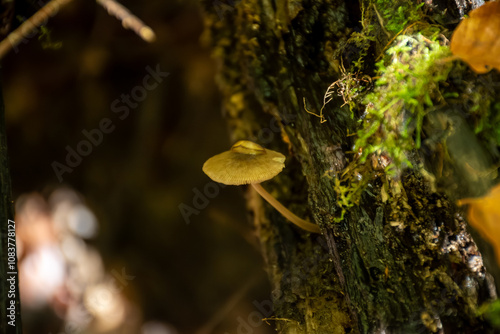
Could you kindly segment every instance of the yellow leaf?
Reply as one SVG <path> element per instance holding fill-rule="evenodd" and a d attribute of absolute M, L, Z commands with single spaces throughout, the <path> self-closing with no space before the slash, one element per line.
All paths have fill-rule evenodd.
<path fill-rule="evenodd" d="M 500 265 L 500 184 L 492 188 L 489 193 L 485 196 L 477 198 L 470 198 L 462 199 L 457 202 L 458 206 L 465 205 L 469 205 L 469 208 L 467 216 L 469 224 L 480 233 L 482 237 L 493 245 L 495 252 L 497 261 Z"/>
<path fill-rule="evenodd" d="M 458 26 L 455 30 L 451 38 L 450 45 L 450 49 L 452 53 L 466 62 L 476 73 L 485 73 L 494 68 L 500 71 L 500 1 L 490 1 L 469 13 L 469 18 L 465 18 Z"/>

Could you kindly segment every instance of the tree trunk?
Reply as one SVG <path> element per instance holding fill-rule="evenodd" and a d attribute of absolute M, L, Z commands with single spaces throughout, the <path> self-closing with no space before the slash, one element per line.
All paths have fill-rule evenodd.
<path fill-rule="evenodd" d="M 0 332 L 8 334 L 14 333 L 18 334 L 22 334 L 22 326 L 20 312 L 20 306 L 18 280 L 15 228 L 13 204 L 11 192 L 11 182 L 8 162 L 5 126 L 3 97 L 0 91 L 0 185 L 1 189 L 0 214 L 0 286 L 0 303 L 1 307 Z"/>
<path fill-rule="evenodd" d="M 0 203 L 0 305 L 1 309 L 0 314 L 0 333 L 13 334 L 22 334 L 22 328 L 18 280 L 17 259 L 17 251 L 11 181 L 8 159 L 4 101 L 1 87 L 0 89 L 0 194 L 1 198 Z M 7 0 L 0 0 L 0 38 L 5 38 L 10 30 L 11 23 L 14 12 L 14 2 Z"/>
<path fill-rule="evenodd" d="M 490 246 L 477 235 L 472 238 L 466 228 L 466 222 L 454 204 L 457 197 L 483 194 L 492 183 L 482 176 L 464 182 L 463 157 L 487 146 L 488 138 L 476 139 L 464 121 L 468 114 L 456 112 L 465 104 L 465 79 L 469 91 L 489 89 L 485 100 L 498 96 L 495 73 L 479 79 L 461 64 L 462 73 L 469 73 L 467 78 L 458 77 L 454 69 L 441 85 L 456 87 L 460 99 L 424 109 L 423 123 L 411 132 L 415 149 L 396 148 L 405 151 L 399 166 L 394 155 L 375 149 L 364 163 L 359 148 L 352 145 L 363 134 L 361 125 L 371 102 L 366 101 L 366 93 L 375 91 L 375 63 L 378 57 L 388 59 L 384 51 L 400 42 L 394 38 L 397 34 L 410 36 L 408 41 L 430 42 L 415 36 L 435 28 L 432 36 L 449 35 L 461 17 L 483 1 L 426 1 L 422 8 L 417 1 L 361 1 L 321 0 L 287 1 L 249 0 L 226 2 L 206 2 L 206 40 L 212 47 L 218 67 L 218 83 L 222 92 L 224 115 L 228 121 L 232 140 L 251 139 L 266 147 L 288 153 L 287 166 L 284 172 L 263 186 L 295 213 L 319 225 L 323 235 L 308 234 L 291 225 L 250 190 L 248 205 L 254 217 L 273 290 L 274 322 L 279 333 L 485 333 L 493 331 L 488 322 L 477 315 L 477 309 L 483 303 L 496 297 L 496 285 L 500 279 Z M 322 109 L 326 88 L 339 79 L 330 103 Z M 486 148 L 489 159 L 480 166 L 485 168 L 493 166 L 495 148 Z M 412 57 L 418 50 L 407 41 L 408 51 L 400 57 Z M 463 149 L 459 138 L 470 138 L 475 144 Z M 398 115 L 396 128 L 413 123 Z M 397 171 L 389 173 L 386 167 L 392 161 Z M 487 270 L 483 267 L 476 243 L 481 250 Z M 444 123 L 454 125 L 455 132 L 449 132 Z"/>
<path fill-rule="evenodd" d="M 11 181 L 8 161 L 5 116 L 5 110 L 2 90 L 0 87 L 0 198 L 0 299 L 0 333 L 13 334 L 22 334 L 22 325 L 20 311 L 20 303 L 18 282 L 16 233 L 15 228 Z M 10 30 L 11 23 L 14 12 L 14 2 L 7 0 L 0 0 L 0 38 L 5 38 Z"/>

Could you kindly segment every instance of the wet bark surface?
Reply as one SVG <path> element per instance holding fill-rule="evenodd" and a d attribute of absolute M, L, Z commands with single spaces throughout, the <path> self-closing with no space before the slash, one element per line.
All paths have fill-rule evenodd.
<path fill-rule="evenodd" d="M 211 45 L 218 64 L 218 82 L 224 100 L 223 115 L 228 121 L 232 142 L 247 138 L 288 155 L 285 172 L 263 186 L 295 213 L 316 223 L 322 228 L 323 235 L 313 235 L 299 230 L 263 203 L 253 192 L 249 192 L 249 208 L 253 213 L 272 285 L 276 327 L 280 333 L 482 333 L 493 332 L 487 322 L 476 315 L 478 306 L 496 296 L 494 278 L 497 266 L 491 262 L 491 273 L 484 268 L 478 249 L 454 203 L 445 194 L 432 188 L 419 169 L 406 169 L 396 178 L 389 178 L 382 173 L 373 173 L 368 186 L 358 203 L 350 208 L 339 223 L 338 218 L 341 214 L 335 189 L 335 179 L 356 156 L 352 153 L 353 137 L 360 114 L 353 117 L 340 96 L 335 96 L 324 112 L 325 122 L 305 110 L 319 114 L 325 91 L 330 84 L 348 73 L 344 71 L 361 51 L 356 45 L 347 42 L 353 33 L 361 31 L 362 9 L 372 4 L 335 0 L 313 1 L 263 1 L 206 2 L 206 41 Z M 427 4 L 432 10 L 448 8 L 449 25 L 456 24 L 461 16 L 479 3 L 475 2 L 432 1 Z M 390 38 L 380 31 L 368 49 L 369 62 L 365 67 L 367 75 L 373 75 L 375 60 Z M 415 167 L 424 164 L 422 156 L 416 153 L 409 157 Z"/>

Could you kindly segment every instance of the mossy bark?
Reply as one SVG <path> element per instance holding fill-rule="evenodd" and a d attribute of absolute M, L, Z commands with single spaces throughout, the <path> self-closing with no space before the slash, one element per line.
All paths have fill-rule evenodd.
<path fill-rule="evenodd" d="M 425 333 L 429 332 L 464 333 L 493 331 L 487 322 L 475 314 L 480 304 L 496 296 L 493 276 L 481 265 L 470 265 L 480 257 L 475 243 L 466 229 L 466 223 L 444 191 L 437 191 L 430 186 L 428 173 L 418 168 L 406 169 L 396 178 L 389 178 L 383 173 L 373 174 L 365 191 L 340 222 L 341 210 L 335 190 L 335 180 L 356 157 L 351 152 L 358 121 L 363 111 L 354 109 L 353 117 L 341 97 L 335 96 L 324 113 L 325 122 L 305 111 L 304 101 L 308 110 L 319 114 L 327 87 L 348 72 L 364 53 L 364 64 L 356 64 L 368 76 L 374 75 L 374 64 L 391 37 L 383 28 L 383 19 L 378 18 L 373 10 L 367 18 L 367 8 L 375 8 L 373 2 L 330 0 L 292 1 L 244 0 L 235 2 L 207 1 L 205 10 L 207 29 L 204 39 L 211 45 L 218 68 L 218 83 L 222 92 L 224 115 L 228 121 L 232 142 L 242 139 L 252 139 L 265 146 L 288 154 L 287 167 L 283 173 L 264 186 L 295 213 L 320 225 L 323 235 L 313 235 L 297 229 L 261 201 L 256 194 L 250 191 L 248 205 L 254 216 L 273 289 L 275 325 L 280 333 Z M 443 16 L 448 24 L 456 23 L 464 10 L 455 6 Z M 368 39 L 353 41 L 352 36 L 365 32 L 368 25 L 376 28 Z M 424 163 L 418 152 L 412 152 L 409 159 L 416 165 Z M 435 11 L 449 5 L 445 2 L 427 2 Z M 416 2 L 404 2 L 408 6 L 416 6 Z"/>

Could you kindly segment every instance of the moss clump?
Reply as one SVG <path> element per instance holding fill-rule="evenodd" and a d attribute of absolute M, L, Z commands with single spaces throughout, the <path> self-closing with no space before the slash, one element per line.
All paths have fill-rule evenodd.
<path fill-rule="evenodd" d="M 421 8 L 424 4 L 424 2 L 417 5 L 410 1 L 376 0 L 374 5 L 378 12 L 382 17 L 384 21 L 384 27 L 389 33 L 395 34 L 403 30 L 407 25 L 420 20 L 423 15 Z"/>
<path fill-rule="evenodd" d="M 488 120 L 486 124 L 481 130 L 485 129 L 484 130 L 485 132 L 490 131 L 493 133 L 492 138 L 494 138 L 497 146 L 500 146 L 500 102 L 496 102 L 491 106 L 491 110 L 488 116 Z"/>
<path fill-rule="evenodd" d="M 499 329 L 500 329 L 500 299 L 497 299 L 489 303 L 486 303 L 481 306 L 478 311 L 478 316 L 484 316 L 490 323 L 494 328 Z"/>
<path fill-rule="evenodd" d="M 487 87 L 476 85 L 475 90 L 470 94 L 463 94 L 464 99 L 470 107 L 468 111 L 470 115 L 470 120 L 474 133 L 480 138 L 486 142 L 489 141 L 492 147 L 496 146 L 500 146 L 500 102 L 498 98 L 495 98 L 495 92 Z"/>
<path fill-rule="evenodd" d="M 363 28 L 362 32 L 353 32 L 343 49 L 346 53 L 349 48 L 355 48 L 357 51 L 357 59 L 353 61 L 350 65 L 351 66 L 350 72 L 363 72 L 366 68 L 365 64 L 365 60 L 369 54 L 369 50 L 372 44 L 376 41 L 375 34 L 375 27 L 372 25 L 368 25 Z"/>
<path fill-rule="evenodd" d="M 340 216 L 334 218 L 334 223 L 338 223 L 342 221 L 349 208 L 353 207 L 354 205 L 358 205 L 362 195 L 366 190 L 368 185 L 373 178 L 377 175 L 372 164 L 367 163 L 365 164 L 360 164 L 359 161 L 355 160 L 346 168 L 342 175 L 334 178 L 334 188 L 336 195 L 337 204 L 340 210 Z"/>
<path fill-rule="evenodd" d="M 385 152 L 393 162 L 388 168 L 394 167 L 399 168 L 405 165 L 411 165 L 406 156 L 406 152 L 419 148 L 423 120 L 426 114 L 437 103 L 443 103 L 443 98 L 439 91 L 439 84 L 446 81 L 452 65 L 441 60 L 449 55 L 449 49 L 436 41 L 432 41 L 420 35 L 414 36 L 402 36 L 398 37 L 396 44 L 388 50 L 387 54 L 390 58 L 390 64 L 386 66 L 383 61 L 377 63 L 379 76 L 375 84 L 376 88 L 366 96 L 364 101 L 366 106 L 364 119 L 355 144 L 356 148 L 362 150 L 361 162 L 365 161 L 369 154 Z"/>
<path fill-rule="evenodd" d="M 349 208 L 358 204 L 368 185 L 376 178 L 386 173 L 390 175 L 397 169 L 411 165 L 405 153 L 419 148 L 423 121 L 427 113 L 435 109 L 434 105 L 444 103 L 444 99 L 440 92 L 440 84 L 447 80 L 452 64 L 442 60 L 450 54 L 448 47 L 419 35 L 415 36 L 403 36 L 398 37 L 394 46 L 387 51 L 387 60 L 377 63 L 378 73 L 374 91 L 365 94 L 363 101 L 365 109 L 355 143 L 356 156 L 340 175 L 335 175 L 334 186 L 341 214 L 333 222 L 340 222 Z M 348 99 L 344 95 L 344 101 L 350 104 L 355 101 Z M 387 189 L 387 180 L 383 177 L 382 183 Z M 386 201 L 382 195 L 382 201 Z"/>

